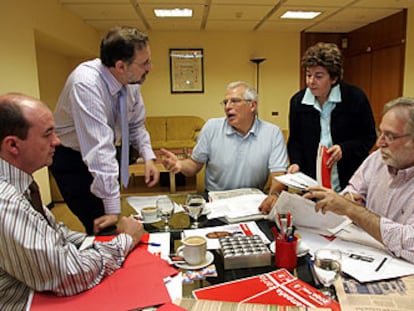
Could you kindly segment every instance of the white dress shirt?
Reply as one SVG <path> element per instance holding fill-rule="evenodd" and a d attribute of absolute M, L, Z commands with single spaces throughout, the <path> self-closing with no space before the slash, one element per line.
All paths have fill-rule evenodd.
<path fill-rule="evenodd" d="M 103 200 L 105 214 L 119 214 L 121 209 L 120 201 L 119 168 L 116 158 L 116 143 L 121 141 L 121 122 L 117 110 L 118 95 L 122 85 L 102 63 L 100 59 L 95 59 L 81 64 L 70 74 L 58 101 L 55 112 L 56 132 L 61 141 L 63 146 L 68 147 L 81 152 L 82 157 L 94 179 L 91 186 L 92 193 Z M 130 144 L 139 151 L 142 158 L 146 161 L 156 158 L 151 146 L 149 134 L 145 127 L 145 108 L 141 94 L 141 85 L 135 85 L 127 85 L 127 101 Z"/>
<path fill-rule="evenodd" d="M 78 249 L 87 234 L 71 231 L 61 223 L 57 224 L 52 213 L 48 209 L 44 208 L 47 219 L 34 209 L 26 197 L 26 193 L 33 178 L 0 158 L 0 310 L 25 310 L 30 288 L 39 291 L 50 291 L 58 295 L 66 296 L 73 295 L 91 288 L 101 282 L 104 277 L 109 275 L 120 268 L 126 256 L 133 248 L 133 238 L 126 234 L 120 234 L 110 242 L 95 242 L 92 247 L 82 251 Z"/>

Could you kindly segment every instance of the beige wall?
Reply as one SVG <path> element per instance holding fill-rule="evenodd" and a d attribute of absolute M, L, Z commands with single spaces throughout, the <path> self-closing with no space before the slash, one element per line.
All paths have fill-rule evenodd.
<path fill-rule="evenodd" d="M 11 92 L 21 92 L 36 97 L 40 97 L 38 69 L 36 58 L 36 36 L 46 45 L 53 46 L 55 50 L 59 50 L 63 53 L 72 54 L 78 56 L 84 54 L 90 55 L 94 53 L 99 43 L 99 37 L 95 31 L 73 16 L 61 10 L 58 1 L 52 0 L 33 1 L 29 0 L 0 0 L 0 40 L 1 44 L 0 53 L 0 94 Z M 40 185 L 44 204 L 50 204 L 51 198 L 47 169 L 42 169 L 34 175 Z"/>
<path fill-rule="evenodd" d="M 205 119 L 213 117 L 223 116 L 223 107 L 218 103 L 224 98 L 225 88 L 229 82 L 237 80 L 244 80 L 256 87 L 256 65 L 248 60 L 255 57 L 264 57 L 268 59 L 260 65 L 259 92 L 259 111 L 260 117 L 286 128 L 287 124 L 288 101 L 290 97 L 299 87 L 299 34 L 279 34 L 275 33 L 235 32 L 228 33 L 218 32 L 199 32 L 195 33 L 187 32 L 177 33 L 165 32 L 149 33 L 151 44 L 153 69 L 143 87 L 144 98 L 148 115 L 169 115 L 192 114 L 198 115 Z M 205 92 L 201 94 L 170 94 L 169 62 L 169 48 L 203 48 L 205 57 L 204 62 L 204 86 Z M 271 111 L 279 111 L 279 116 L 271 117 Z"/>
<path fill-rule="evenodd" d="M 256 86 L 256 66 L 248 60 L 253 57 L 264 57 L 268 59 L 260 65 L 260 98 L 259 109 L 260 117 L 277 124 L 282 128 L 288 128 L 288 100 L 299 87 L 299 53 L 300 33 L 252 32 L 176 32 L 150 32 L 150 36 L 154 67 L 143 87 L 144 98 L 149 116 L 191 114 L 198 115 L 205 119 L 224 115 L 221 107 L 218 103 L 223 97 L 226 85 L 233 80 L 245 80 Z M 0 0 L 0 94 L 12 91 L 20 92 L 37 97 L 54 106 L 67 75 L 78 62 L 98 55 L 100 35 L 72 14 L 63 10 L 57 0 Z M 170 94 L 168 48 L 204 48 L 205 92 L 201 94 Z M 414 72 L 408 68 L 414 68 L 414 54 L 408 52 L 414 50 L 414 8 L 408 11 L 407 43 L 404 88 L 404 95 L 414 96 Z M 47 205 L 50 200 L 50 194 L 44 189 L 48 187 L 47 173 L 43 172 L 39 178 L 43 181 L 42 196 Z M 271 111 L 277 111 L 280 116 L 271 116 Z"/>

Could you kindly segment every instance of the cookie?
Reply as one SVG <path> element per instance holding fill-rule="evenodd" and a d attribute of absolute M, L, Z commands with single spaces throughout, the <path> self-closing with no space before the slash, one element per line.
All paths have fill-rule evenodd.
<path fill-rule="evenodd" d="M 207 232 L 206 237 L 212 239 L 217 239 L 221 237 L 231 236 L 232 234 L 230 232 L 224 231 L 215 231 L 213 232 L 208 233 Z"/>

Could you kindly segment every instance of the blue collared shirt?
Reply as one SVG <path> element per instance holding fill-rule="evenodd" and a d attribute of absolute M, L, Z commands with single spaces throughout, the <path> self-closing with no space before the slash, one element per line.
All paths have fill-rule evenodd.
<path fill-rule="evenodd" d="M 263 189 L 271 172 L 285 172 L 287 168 L 287 154 L 286 145 L 280 128 L 271 123 L 256 119 L 252 127 L 247 134 L 243 136 L 230 125 L 228 123 L 226 118 L 214 118 L 207 121 L 199 135 L 197 143 L 192 154 L 192 159 L 206 165 L 205 186 L 208 191 L 214 191 L 234 189 L 248 187 Z"/>
<path fill-rule="evenodd" d="M 329 148 L 333 146 L 330 123 L 331 125 L 331 114 L 337 103 L 341 101 L 341 94 L 339 85 L 335 85 L 331 90 L 328 97 L 326 102 L 321 106 L 317 99 L 311 92 L 308 87 L 306 90 L 301 104 L 313 106 L 316 110 L 320 112 L 320 123 L 321 127 L 320 140 L 320 144 L 321 144 Z M 332 187 L 335 191 L 340 191 L 340 185 L 338 171 L 336 163 L 332 169 L 331 177 Z"/>

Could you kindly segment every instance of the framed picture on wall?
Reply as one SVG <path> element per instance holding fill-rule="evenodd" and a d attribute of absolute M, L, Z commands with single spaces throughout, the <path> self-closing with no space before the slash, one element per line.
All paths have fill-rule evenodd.
<path fill-rule="evenodd" d="M 198 49 L 169 49 L 170 65 L 170 85 L 171 93 L 204 93 L 204 69 L 203 64 L 204 56 L 203 49 L 196 48 Z"/>

